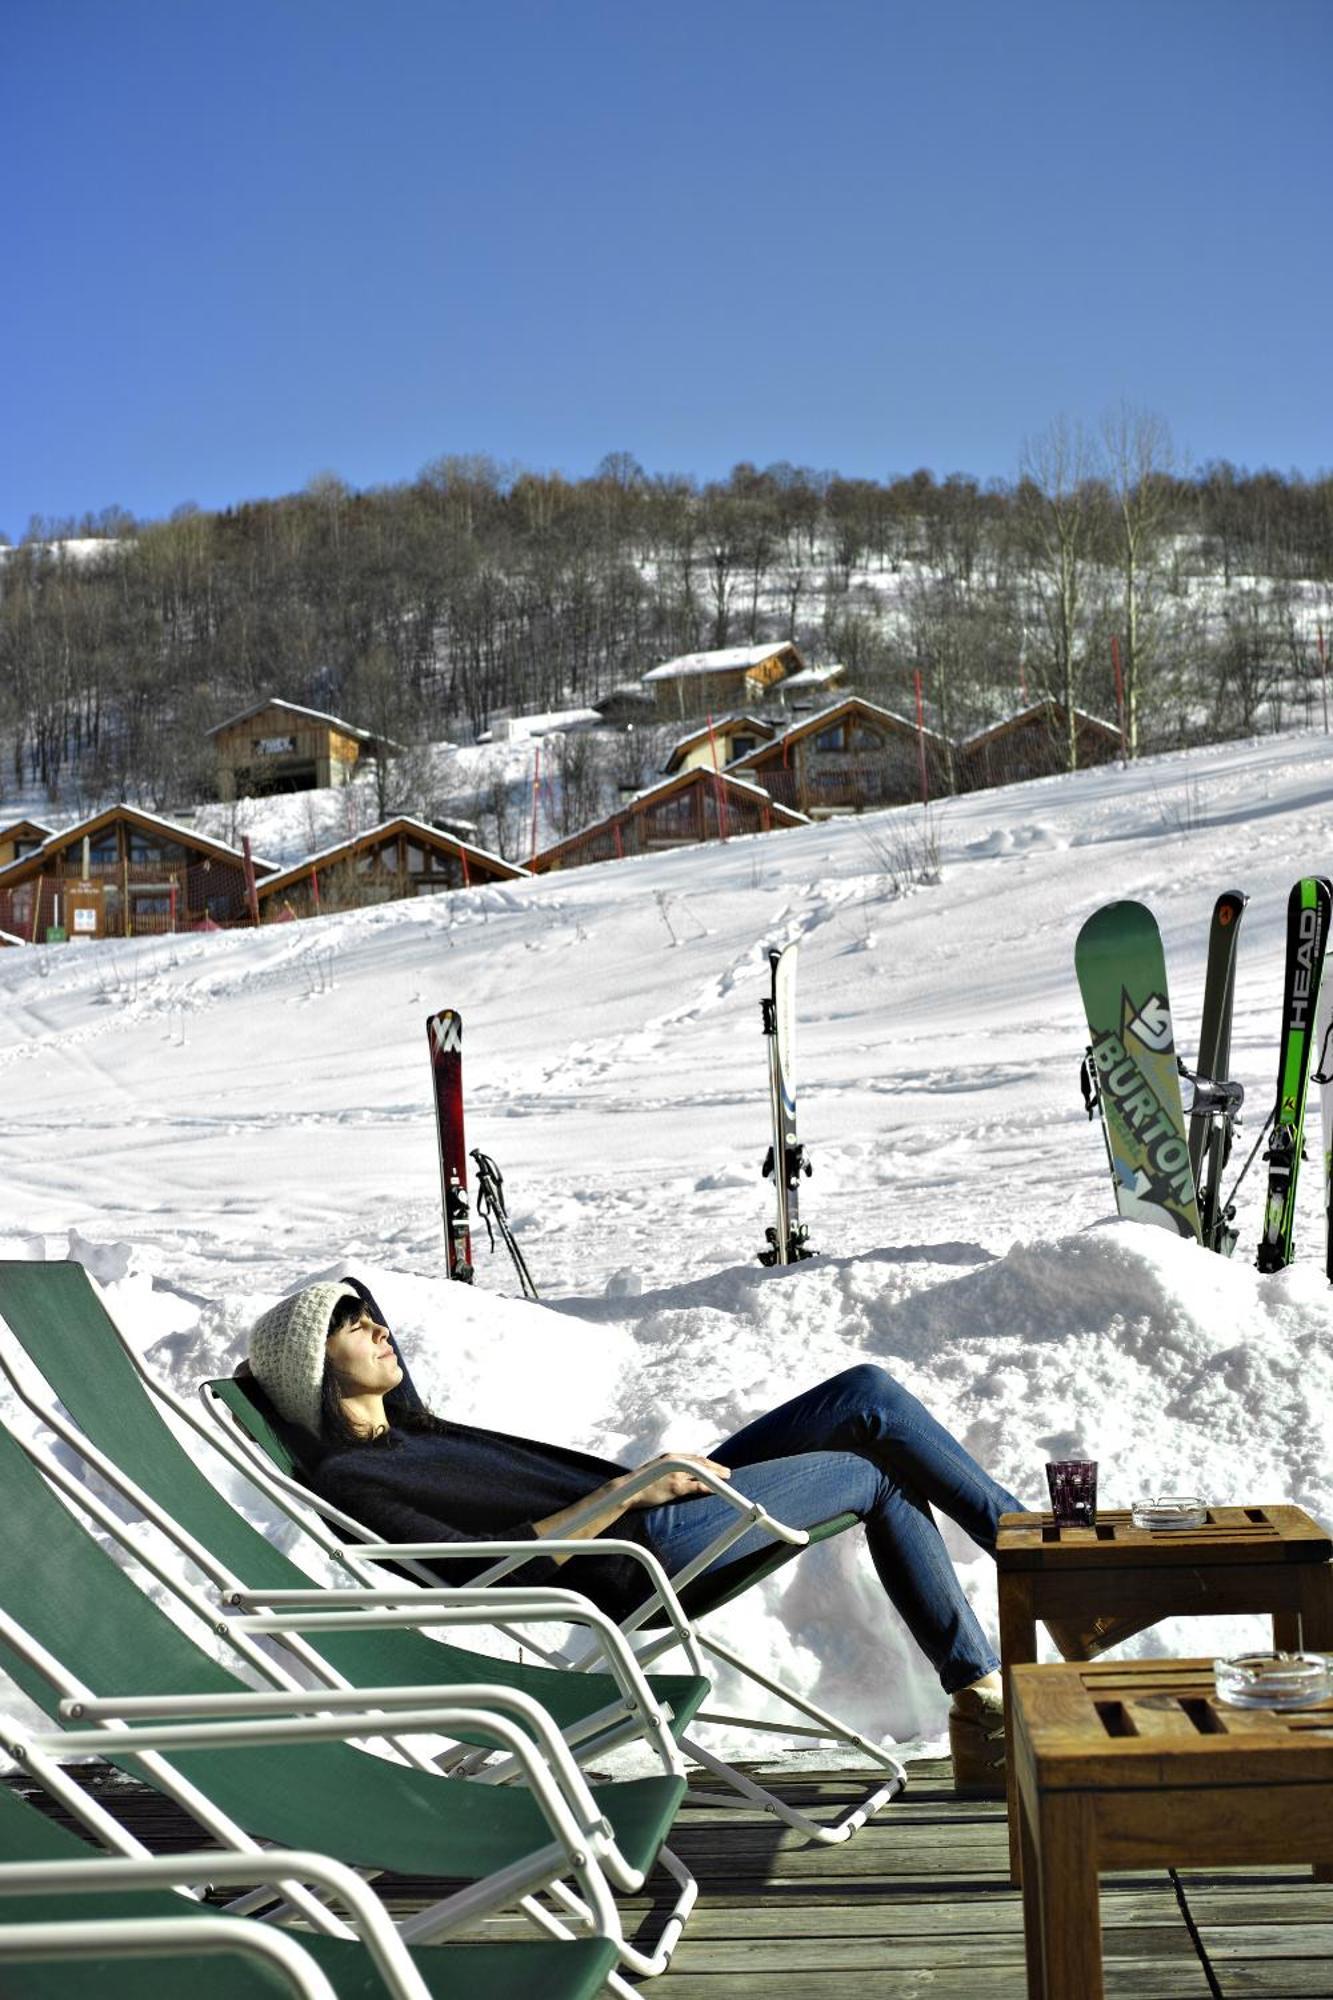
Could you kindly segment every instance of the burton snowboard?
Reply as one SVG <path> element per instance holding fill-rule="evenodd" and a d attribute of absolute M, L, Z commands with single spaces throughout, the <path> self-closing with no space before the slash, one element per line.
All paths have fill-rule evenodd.
<path fill-rule="evenodd" d="M 1296 1191 L 1303 1152 L 1303 1131 L 1309 1080 L 1314 1061 L 1323 966 L 1333 900 L 1333 884 L 1323 877 L 1309 876 L 1295 883 L 1289 897 L 1282 1021 L 1273 1127 L 1267 1152 L 1268 1184 L 1256 1263 L 1262 1273 L 1284 1269 L 1292 1261 Z"/>
<path fill-rule="evenodd" d="M 1096 911 L 1080 929 L 1075 949 L 1076 970 L 1090 1032 L 1087 1066 L 1091 1110 L 1099 1105 L 1118 1211 L 1122 1216 L 1155 1224 L 1199 1240 L 1201 1231 L 1181 1097 L 1163 951 L 1157 921 L 1143 904 L 1123 900 Z"/>
<path fill-rule="evenodd" d="M 776 1197 L 776 1221 L 766 1230 L 767 1248 L 759 1253 L 759 1262 L 771 1265 L 795 1262 L 813 1255 L 807 1244 L 807 1231 L 799 1218 L 799 1180 L 812 1171 L 797 1136 L 795 1082 L 795 985 L 798 945 L 794 942 L 781 950 L 770 950 L 771 994 L 761 1002 L 763 1029 L 768 1045 L 770 1095 L 773 1138 L 763 1165 L 763 1176 L 773 1175 Z"/>
<path fill-rule="evenodd" d="M 474 1277 L 470 1233 L 470 1210 L 467 1186 L 467 1158 L 464 1135 L 461 1015 L 447 1008 L 427 1018 L 427 1029 L 434 1087 L 440 1163 L 443 1218 L 449 1278 L 470 1283 Z"/>
<path fill-rule="evenodd" d="M 1222 1208 L 1221 1187 L 1244 1094 L 1242 1085 L 1230 1078 L 1230 1046 L 1238 933 L 1248 898 L 1240 891 L 1225 891 L 1216 899 L 1210 924 L 1200 1040 L 1189 1120 L 1188 1140 L 1204 1245 L 1222 1254 L 1231 1255 L 1237 1239 L 1232 1213 Z"/>

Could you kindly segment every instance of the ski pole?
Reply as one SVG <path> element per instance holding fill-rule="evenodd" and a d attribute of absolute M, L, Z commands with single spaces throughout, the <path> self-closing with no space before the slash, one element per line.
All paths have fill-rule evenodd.
<path fill-rule="evenodd" d="M 535 1301 L 540 1298 L 522 1252 L 509 1225 L 503 1191 L 503 1178 L 495 1161 L 475 1147 L 470 1154 L 477 1168 L 477 1212 L 487 1227 L 489 1246 L 493 1252 L 495 1240 L 492 1219 L 513 1261 L 524 1295 Z"/>

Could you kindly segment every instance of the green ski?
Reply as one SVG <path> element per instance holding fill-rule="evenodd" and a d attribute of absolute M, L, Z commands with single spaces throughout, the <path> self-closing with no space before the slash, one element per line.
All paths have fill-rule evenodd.
<path fill-rule="evenodd" d="M 1293 886 L 1288 901 L 1287 947 L 1277 1093 L 1272 1134 L 1265 1158 L 1268 1166 L 1268 1187 L 1256 1263 L 1263 1273 L 1279 1271 L 1292 1262 L 1296 1188 L 1303 1151 L 1304 1118 L 1315 1043 L 1322 973 L 1333 901 L 1333 886 L 1325 877 L 1304 877 Z"/>
<path fill-rule="evenodd" d="M 1091 1110 L 1099 1103 L 1118 1212 L 1123 1216 L 1152 1223 L 1200 1240 L 1201 1229 L 1183 1111 L 1161 938 L 1155 918 L 1143 904 L 1126 900 L 1099 908 L 1079 930 L 1074 960 L 1091 1036 L 1086 1070 Z"/>

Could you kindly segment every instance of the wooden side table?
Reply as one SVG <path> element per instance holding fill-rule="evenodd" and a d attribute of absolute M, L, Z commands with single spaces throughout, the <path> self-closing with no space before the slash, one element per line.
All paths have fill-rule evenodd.
<path fill-rule="evenodd" d="M 1049 1617 L 1086 1625 L 1100 1617 L 1133 1617 L 1146 1626 L 1171 1616 L 1258 1613 L 1272 1616 L 1274 1645 L 1282 1650 L 1333 1649 L 1333 1540 L 1303 1509 L 1289 1505 L 1210 1507 L 1206 1525 L 1196 1530 L 1164 1533 L 1135 1528 L 1127 1510 L 1102 1511 L 1094 1528 L 1056 1528 L 1049 1513 L 1003 1515 L 997 1545 L 1001 1663 L 1004 1671 L 1006 1729 L 1010 1730 L 1010 1669 L 1036 1660 L 1036 1623 Z M 1011 1866 L 1014 1881 L 1021 1877 L 1013 1757 L 1005 1759 Z"/>
<path fill-rule="evenodd" d="M 1227 1866 L 1333 1861 L 1333 1701 L 1289 1713 L 1231 1708 L 1215 1699 L 1211 1661 L 1160 1660 L 1014 1667 L 1010 1759 L 1016 1767 L 1029 2000 L 1103 2000 L 1098 1873 L 1147 1866 Z"/>

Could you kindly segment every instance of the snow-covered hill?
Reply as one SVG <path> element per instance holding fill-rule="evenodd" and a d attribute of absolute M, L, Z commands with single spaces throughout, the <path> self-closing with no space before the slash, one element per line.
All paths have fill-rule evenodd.
<path fill-rule="evenodd" d="M 1248 1148 L 1272 1095 L 1287 887 L 1333 857 L 1333 741 L 1303 734 L 968 796 L 937 811 L 942 880 L 893 895 L 893 856 L 921 815 L 895 812 L 259 932 L 0 953 L 0 1255 L 79 1256 L 102 1278 L 123 1325 L 182 1386 L 233 1364 L 251 1319 L 285 1289 L 347 1267 L 369 1278 L 437 1408 L 638 1460 L 668 1444 L 704 1448 L 769 1403 L 860 1356 L 893 1368 L 1019 1494 L 1038 1498 L 1044 1460 L 1074 1447 L 1100 1457 L 1103 1498 L 1119 1504 L 1150 1488 L 1195 1488 L 1217 1501 L 1293 1499 L 1332 1517 L 1333 1330 L 1315 1171 L 1303 1183 L 1296 1266 L 1265 1280 L 1252 1269 L 1260 1169 L 1241 1192 L 1242 1243 L 1229 1265 L 1160 1232 L 1113 1222 L 1101 1141 L 1083 1117 L 1076 1076 L 1083 1037 L 1071 952 L 1078 924 L 1101 901 L 1140 896 L 1165 930 L 1180 1047 L 1194 1049 L 1210 902 L 1223 886 L 1250 892 L 1238 974 L 1234 1063 L 1249 1095 Z M 728 1609 L 725 1625 L 768 1647 L 796 1679 L 873 1731 L 909 1736 L 941 1727 L 943 1699 L 882 1600 L 857 1537 L 843 1537 Z M 497 1157 L 543 1304 L 519 1302 L 507 1263 L 481 1249 L 475 1290 L 444 1282 L 424 1018 L 447 1003 L 465 1020 L 470 1140 Z M 798 999 L 802 1130 L 815 1166 L 802 1198 L 818 1258 L 784 1272 L 754 1262 L 769 1215 L 764 1048 L 758 1015 L 768 946 L 802 941 Z M 1254 1623 L 1167 1626 L 1139 1644 L 1185 1651 L 1259 1636 Z M 961 1570 L 984 1618 L 994 1620 L 991 1565 L 956 1537 Z"/>

